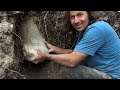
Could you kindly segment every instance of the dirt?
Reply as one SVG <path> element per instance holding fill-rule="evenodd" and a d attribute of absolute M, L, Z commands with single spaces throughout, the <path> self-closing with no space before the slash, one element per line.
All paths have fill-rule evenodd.
<path fill-rule="evenodd" d="M 59 65 L 58 65 L 53 62 L 46 62 L 36 65 L 32 64 L 32 67 L 27 71 L 26 76 L 27 79 L 59 79 L 60 78 L 59 71 L 60 68 Z"/>
<path fill-rule="evenodd" d="M 5 78 L 5 73 L 6 75 L 5 70 L 7 69 L 14 63 L 16 63 L 17 66 L 17 64 L 15 59 L 14 48 L 13 33 L 12 33 L 14 30 L 14 23 L 8 22 L 7 13 L 5 12 L 3 12 L 1 13 L 2 17 L 0 25 L 0 78 Z"/>

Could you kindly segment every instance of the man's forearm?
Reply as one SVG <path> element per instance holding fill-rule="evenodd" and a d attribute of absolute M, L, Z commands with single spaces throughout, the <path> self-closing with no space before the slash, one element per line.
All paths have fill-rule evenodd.
<path fill-rule="evenodd" d="M 54 55 L 56 54 L 51 54 L 47 53 L 46 55 L 46 59 L 48 59 L 60 64 L 65 66 L 70 67 L 72 68 L 76 66 L 89 55 L 86 54 L 77 52 L 73 52 L 69 54 L 58 54 Z"/>
<path fill-rule="evenodd" d="M 73 52 L 69 54 L 55 54 L 57 55 L 53 54 L 48 54 L 46 55 L 46 59 L 48 59 L 60 64 L 68 67 L 72 68 L 78 65 L 81 61 L 85 59 L 88 55 L 76 52 Z"/>
<path fill-rule="evenodd" d="M 47 54 L 46 57 L 46 59 L 48 59 L 60 64 L 65 66 L 70 67 L 72 66 L 72 59 L 70 55 L 71 54 L 61 54 L 57 55 L 53 54 Z"/>
<path fill-rule="evenodd" d="M 57 47 L 55 47 L 53 48 L 55 53 L 60 54 L 69 54 L 73 52 L 73 50 L 69 49 L 64 49 Z"/>

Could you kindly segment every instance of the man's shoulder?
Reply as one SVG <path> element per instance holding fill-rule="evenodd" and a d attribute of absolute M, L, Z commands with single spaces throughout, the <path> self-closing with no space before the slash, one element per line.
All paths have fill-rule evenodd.
<path fill-rule="evenodd" d="M 106 27 L 111 27 L 111 26 L 108 22 L 104 21 L 97 21 L 95 22 L 90 26 L 93 27 L 101 28 Z"/>
<path fill-rule="evenodd" d="M 103 36 L 105 32 L 106 30 L 107 32 L 106 27 L 108 27 L 108 25 L 104 25 L 108 23 L 104 21 L 98 21 L 96 22 L 92 23 L 94 24 L 89 25 L 85 32 L 85 34 L 94 34 L 102 36 Z"/>
<path fill-rule="evenodd" d="M 107 26 L 104 24 L 108 24 L 104 21 L 97 21 L 87 27 L 86 32 L 94 29 L 96 30 L 97 29 L 101 30 L 102 29 Z"/>
<path fill-rule="evenodd" d="M 93 23 L 94 24 L 89 25 L 89 28 L 88 26 L 87 31 L 91 29 L 95 29 L 96 30 L 97 29 L 101 31 L 105 31 L 103 32 L 108 31 L 110 31 L 107 29 L 111 29 L 109 30 L 113 29 L 110 24 L 105 21 L 97 21 Z"/>

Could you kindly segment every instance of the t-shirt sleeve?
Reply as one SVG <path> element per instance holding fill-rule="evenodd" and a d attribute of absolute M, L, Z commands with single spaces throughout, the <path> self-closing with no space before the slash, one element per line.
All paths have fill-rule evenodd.
<path fill-rule="evenodd" d="M 104 34 L 100 29 L 96 27 L 93 27 L 87 31 L 79 43 L 75 46 L 74 51 L 77 52 L 83 53 L 86 54 L 93 56 L 94 56 L 94 55 L 99 48 L 104 44 Z"/>

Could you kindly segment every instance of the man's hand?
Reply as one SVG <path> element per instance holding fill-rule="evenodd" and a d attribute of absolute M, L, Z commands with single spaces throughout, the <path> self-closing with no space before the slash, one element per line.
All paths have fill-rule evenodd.
<path fill-rule="evenodd" d="M 37 55 L 31 58 L 33 59 L 29 60 L 33 63 L 38 64 L 40 62 L 42 62 L 46 60 L 46 54 L 50 53 L 49 52 L 45 52 L 38 49 L 36 49 L 37 53 Z"/>
<path fill-rule="evenodd" d="M 64 49 L 53 45 L 49 43 L 44 40 L 45 43 L 50 51 L 49 53 L 56 54 L 66 54 L 67 53 L 68 54 L 73 52 L 73 50 L 69 49 Z"/>
<path fill-rule="evenodd" d="M 45 43 L 49 50 L 49 53 L 54 53 L 54 47 L 56 47 L 44 40 Z"/>

